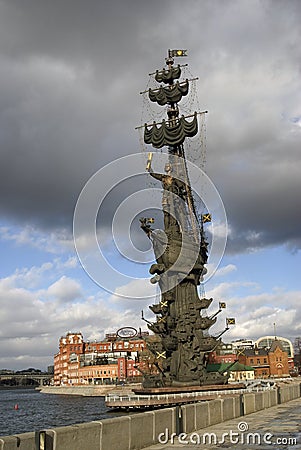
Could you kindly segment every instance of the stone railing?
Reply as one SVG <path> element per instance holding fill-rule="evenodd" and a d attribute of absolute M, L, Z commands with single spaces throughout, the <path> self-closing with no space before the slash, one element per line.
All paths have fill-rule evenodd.
<path fill-rule="evenodd" d="M 0 437 L 0 450 L 131 450 L 138 450 L 157 443 L 160 435 L 165 435 L 167 430 L 169 434 L 190 433 L 224 421 L 239 417 L 290 401 L 301 396 L 301 383 L 293 383 L 281 386 L 276 389 L 242 394 L 236 396 L 217 399 L 139 413 L 115 418 L 69 426 L 56 428 L 4 437 Z"/>

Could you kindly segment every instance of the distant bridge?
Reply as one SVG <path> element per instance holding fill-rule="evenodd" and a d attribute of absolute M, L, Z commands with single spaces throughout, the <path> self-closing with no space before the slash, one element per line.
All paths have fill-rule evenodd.
<path fill-rule="evenodd" d="M 43 374 L 27 373 L 17 374 L 11 373 L 13 374 L 0 374 L 0 382 L 2 385 L 2 382 L 8 380 L 16 380 L 16 384 L 19 385 L 25 384 L 24 381 L 27 380 L 32 380 L 36 382 L 41 386 L 48 384 L 48 383 L 53 377 L 53 375 L 49 374 Z"/>

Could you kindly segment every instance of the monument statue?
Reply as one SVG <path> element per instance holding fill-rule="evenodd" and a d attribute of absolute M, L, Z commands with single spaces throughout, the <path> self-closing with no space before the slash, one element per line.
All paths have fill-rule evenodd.
<path fill-rule="evenodd" d="M 147 321 L 148 326 L 158 339 L 149 343 L 148 347 L 155 357 L 158 375 L 144 373 L 143 387 L 185 386 L 196 385 L 223 384 L 227 382 L 229 375 L 217 372 L 207 372 L 208 354 L 216 348 L 224 331 L 217 336 L 210 336 L 209 329 L 216 321 L 221 308 L 214 315 L 208 316 L 205 312 L 214 299 L 199 296 L 198 288 L 206 271 L 205 267 L 208 257 L 208 243 L 206 239 L 203 220 L 197 214 L 186 162 L 184 143 L 187 138 L 195 136 L 198 132 L 198 115 L 203 113 L 195 112 L 188 117 L 180 116 L 178 103 L 188 94 L 190 81 L 176 82 L 181 76 L 181 65 L 174 67 L 174 57 L 187 55 L 185 50 L 171 50 L 166 61 L 166 68 L 155 73 L 155 80 L 165 85 L 148 91 L 149 100 L 161 106 L 167 106 L 167 118 L 160 123 L 144 124 L 144 142 L 151 145 L 156 149 L 166 148 L 168 162 L 165 167 L 165 173 L 156 173 L 152 167 L 152 151 L 149 155 L 146 170 L 153 179 L 161 183 L 162 189 L 162 209 L 164 217 L 164 230 L 153 228 L 153 220 L 146 218 L 140 219 L 142 229 L 151 241 L 156 261 L 150 268 L 151 282 L 160 286 L 160 302 L 149 306 L 155 317 L 154 321 Z"/>

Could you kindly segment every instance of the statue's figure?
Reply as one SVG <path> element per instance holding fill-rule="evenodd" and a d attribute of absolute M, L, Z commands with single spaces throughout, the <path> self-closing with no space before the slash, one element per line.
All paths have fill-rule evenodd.
<path fill-rule="evenodd" d="M 185 183 L 172 175 L 172 167 L 170 163 L 165 164 L 165 170 L 166 174 L 155 173 L 150 164 L 148 171 L 151 176 L 161 182 L 163 189 L 162 204 L 164 215 L 164 226 L 165 230 L 171 229 L 180 232 L 180 226 L 182 230 L 186 228 L 186 218 L 185 203 L 187 195 L 187 191 Z"/>

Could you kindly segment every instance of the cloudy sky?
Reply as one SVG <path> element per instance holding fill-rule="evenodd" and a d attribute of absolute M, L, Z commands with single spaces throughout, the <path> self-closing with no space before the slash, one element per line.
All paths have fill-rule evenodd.
<path fill-rule="evenodd" d="M 129 0 L 104 1 L 54 0 L 47 2 L 36 0 L 0 0 L 0 213 L 0 368 L 48 367 L 58 347 L 58 339 L 68 331 L 81 331 L 86 339 L 98 339 L 124 325 L 146 328 L 140 318 L 141 309 L 147 310 L 150 299 L 141 298 L 154 293 L 148 279 L 148 258 L 136 262 L 121 254 L 122 248 L 131 253 L 129 233 L 135 246 L 147 252 L 135 212 L 130 225 L 121 205 L 139 188 L 150 186 L 141 157 L 141 169 L 120 158 L 143 151 L 135 127 L 141 123 L 143 103 L 139 92 L 145 89 L 149 80 L 148 74 L 163 67 L 168 48 L 188 49 L 187 63 L 192 74 L 199 77 L 197 88 L 200 107 L 209 111 L 206 120 L 206 172 L 222 198 L 228 222 L 228 240 L 226 250 L 217 271 L 205 284 L 206 294 L 215 298 L 213 311 L 220 300 L 227 302 L 227 311 L 222 313 L 214 331 L 223 330 L 225 317 L 236 317 L 237 325 L 225 336 L 227 340 L 273 334 L 275 322 L 277 334 L 291 338 L 301 335 L 300 235 L 301 63 L 301 5 L 299 0 L 208 0 L 188 1 L 168 0 L 152 2 Z M 96 190 L 104 196 L 98 218 L 98 231 L 103 253 L 115 271 L 127 275 L 120 279 L 95 260 L 100 280 L 93 281 L 80 264 L 74 245 L 72 229 L 74 210 L 80 194 L 91 178 L 96 180 Z M 77 243 L 80 249 L 94 247 L 93 236 L 85 230 Z M 100 170 L 117 160 L 115 181 L 110 185 L 109 169 Z M 111 225 L 117 210 L 119 214 L 114 235 L 119 242 L 118 247 L 112 240 Z M 144 210 L 149 205 L 142 200 Z"/>

